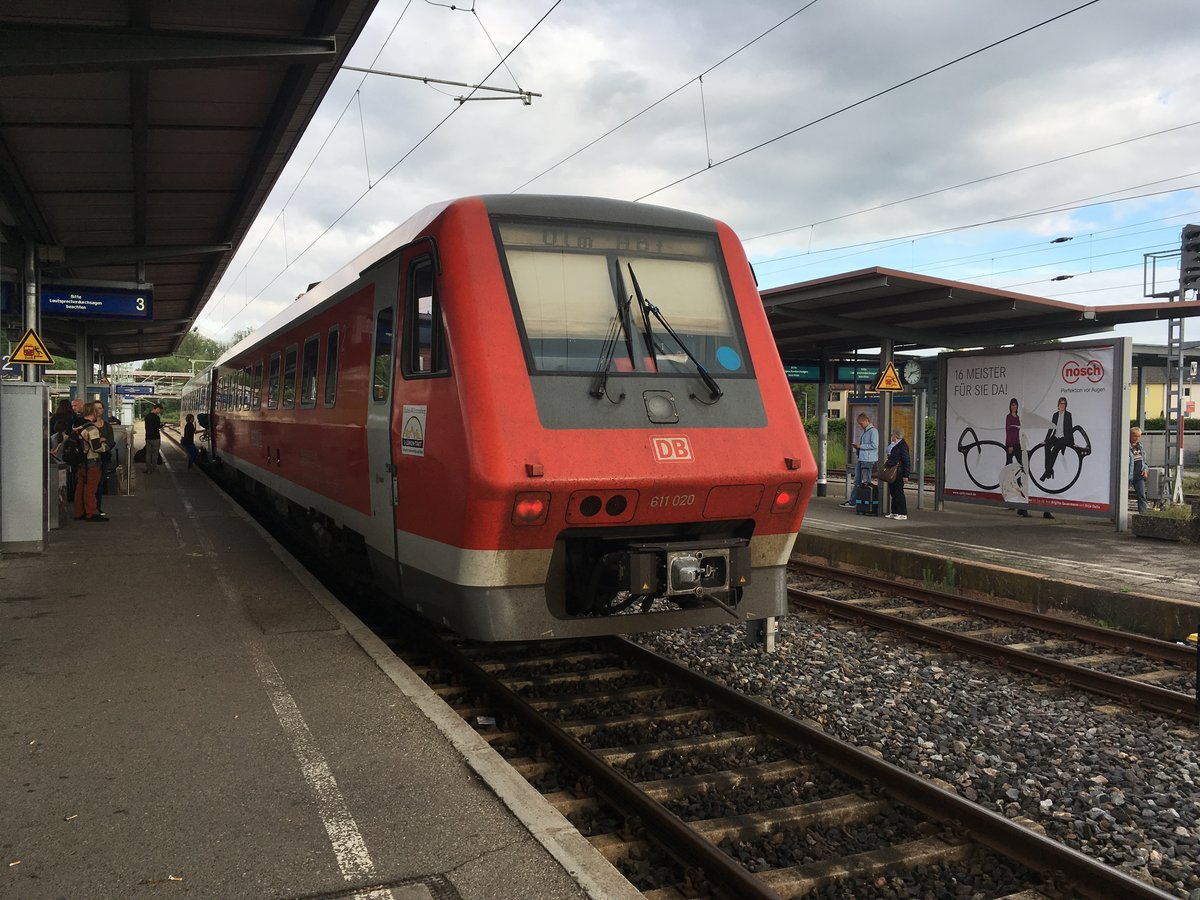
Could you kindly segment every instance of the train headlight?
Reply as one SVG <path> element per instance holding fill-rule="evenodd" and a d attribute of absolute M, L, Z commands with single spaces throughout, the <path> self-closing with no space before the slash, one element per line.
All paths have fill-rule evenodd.
<path fill-rule="evenodd" d="M 551 495 L 547 492 L 523 492 L 516 495 L 512 515 L 512 524 L 532 526 L 541 525 L 546 522 L 550 504 Z"/>
<path fill-rule="evenodd" d="M 772 506 L 772 512 L 779 513 L 787 512 L 794 509 L 800 497 L 802 485 L 798 483 L 785 483 L 777 489 Z"/>

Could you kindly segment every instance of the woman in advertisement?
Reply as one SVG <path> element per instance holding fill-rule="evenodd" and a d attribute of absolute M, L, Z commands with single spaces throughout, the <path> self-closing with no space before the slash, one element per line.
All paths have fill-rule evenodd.
<path fill-rule="evenodd" d="M 1013 398 L 1009 400 L 1009 410 L 1005 420 L 1005 450 L 1006 456 L 1005 461 L 1006 465 L 1018 460 L 1020 451 L 1020 429 L 1021 423 L 1019 415 L 1019 405 L 1017 399 Z"/>

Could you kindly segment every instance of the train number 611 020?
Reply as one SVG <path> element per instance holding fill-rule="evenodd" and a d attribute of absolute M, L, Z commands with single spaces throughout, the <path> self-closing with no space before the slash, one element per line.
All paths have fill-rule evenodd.
<path fill-rule="evenodd" d="M 675 508 L 692 506 L 695 503 L 696 495 L 692 493 L 687 494 L 667 495 L 659 495 L 650 497 L 649 504 L 650 508 L 667 508 L 671 507 Z"/>

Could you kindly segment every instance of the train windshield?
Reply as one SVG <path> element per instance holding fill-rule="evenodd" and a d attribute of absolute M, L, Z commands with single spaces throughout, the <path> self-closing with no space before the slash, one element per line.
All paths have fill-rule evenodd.
<path fill-rule="evenodd" d="M 715 236 L 601 226 L 501 222 L 499 234 L 533 366 L 536 371 L 594 373 L 607 357 L 612 372 L 633 371 L 669 374 L 694 374 L 695 366 L 679 343 L 666 333 L 656 318 L 643 316 L 629 270 L 632 266 L 646 302 L 656 307 L 698 363 L 716 377 L 748 375 L 748 357 L 731 301 L 731 293 Z"/>

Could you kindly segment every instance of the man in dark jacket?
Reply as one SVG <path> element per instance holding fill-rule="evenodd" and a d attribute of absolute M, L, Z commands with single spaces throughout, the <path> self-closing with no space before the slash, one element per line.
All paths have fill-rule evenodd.
<path fill-rule="evenodd" d="M 1073 433 L 1073 423 L 1071 413 L 1067 411 L 1068 400 L 1064 397 L 1060 397 L 1057 403 L 1058 409 L 1052 416 L 1052 427 L 1047 431 L 1045 442 L 1046 466 L 1041 480 L 1045 481 L 1053 478 L 1054 465 L 1059 455 L 1067 449 L 1074 446 Z"/>
<path fill-rule="evenodd" d="M 160 416 L 161 404 L 155 403 L 144 419 L 145 429 L 145 474 L 152 474 L 155 470 L 159 457 L 161 437 L 161 421 Z"/>

